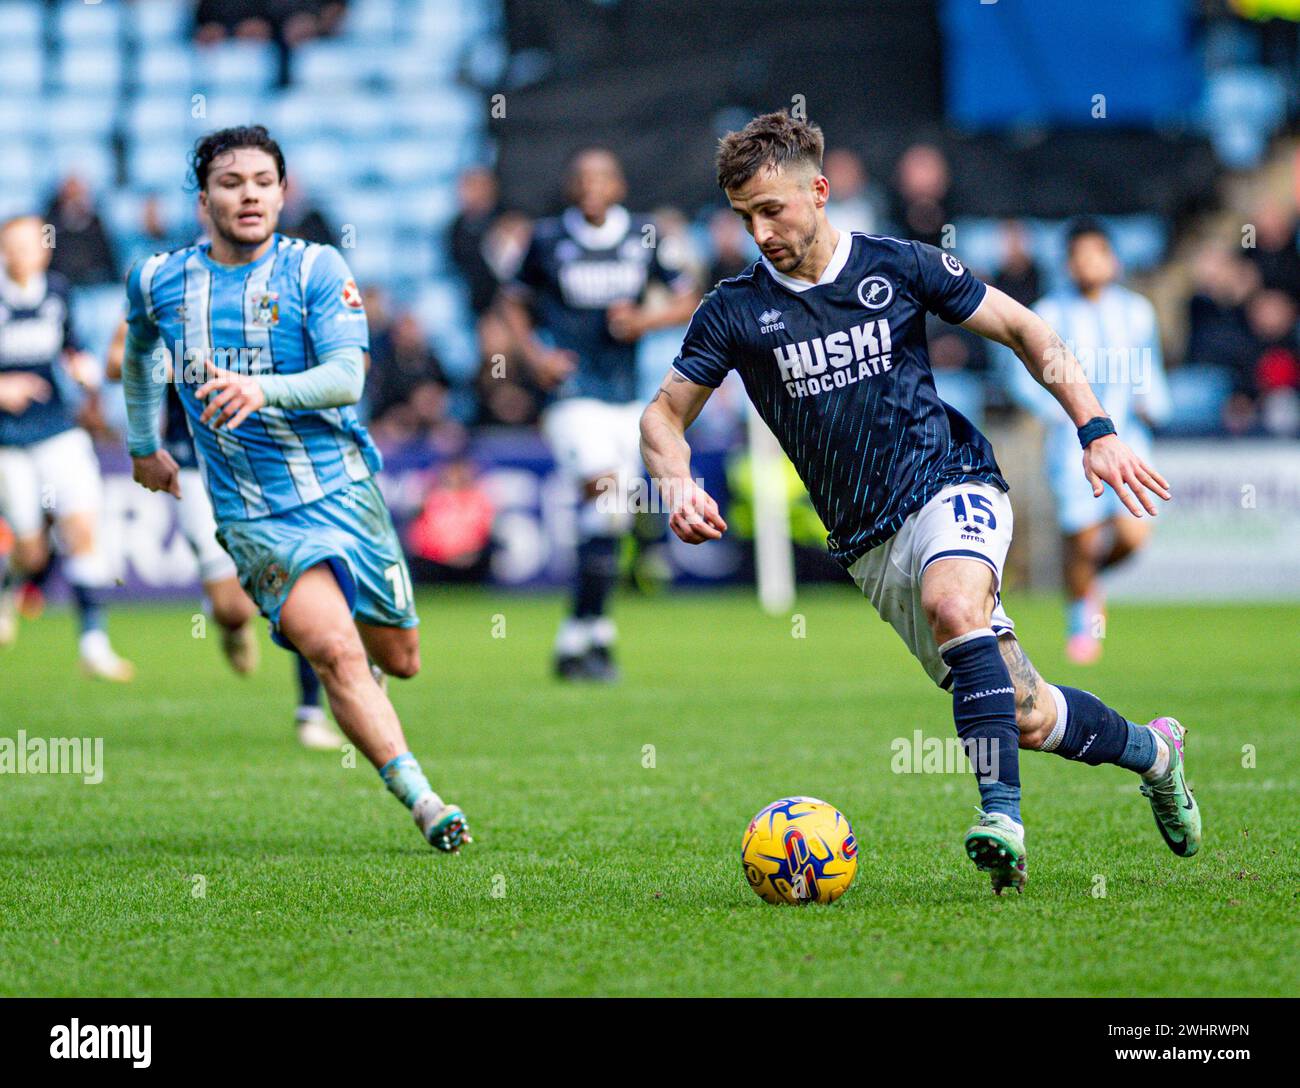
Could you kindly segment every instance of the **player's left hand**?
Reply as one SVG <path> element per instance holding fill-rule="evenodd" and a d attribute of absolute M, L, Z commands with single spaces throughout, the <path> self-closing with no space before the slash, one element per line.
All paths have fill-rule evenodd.
<path fill-rule="evenodd" d="M 159 491 L 168 492 L 180 500 L 181 494 L 178 463 L 166 450 L 161 448 L 144 457 L 133 457 L 133 477 L 136 482 L 150 491 Z"/>
<path fill-rule="evenodd" d="M 642 337 L 647 330 L 642 309 L 634 303 L 625 300 L 611 304 L 607 310 L 607 323 L 610 334 L 617 340 L 624 342 L 634 342 Z"/>
<path fill-rule="evenodd" d="M 195 392 L 200 401 L 211 397 L 200 417 L 200 423 L 210 424 L 213 429 L 236 429 L 249 415 L 265 406 L 265 395 L 256 377 L 221 369 L 208 362 L 208 380 Z"/>
<path fill-rule="evenodd" d="M 1156 506 L 1150 495 L 1154 494 L 1166 502 L 1172 498 L 1167 482 L 1150 466 L 1141 459 L 1115 434 L 1103 436 L 1092 441 L 1083 452 L 1083 470 L 1093 489 L 1094 498 L 1100 497 L 1104 490 L 1103 484 L 1109 484 L 1133 516 L 1142 517 L 1143 507 L 1151 517 L 1157 516 Z"/>

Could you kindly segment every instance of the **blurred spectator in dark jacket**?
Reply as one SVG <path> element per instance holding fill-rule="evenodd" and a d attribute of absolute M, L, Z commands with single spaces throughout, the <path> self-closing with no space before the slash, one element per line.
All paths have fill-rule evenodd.
<path fill-rule="evenodd" d="M 462 173 L 457 182 L 459 210 L 449 229 L 449 242 L 451 259 L 468 289 L 470 306 L 476 316 L 480 316 L 491 306 L 499 284 L 485 253 L 485 244 L 488 233 L 499 211 L 497 178 L 485 167 L 474 167 Z"/>
<path fill-rule="evenodd" d="M 1007 219 L 1002 225 L 1001 235 L 1004 249 L 1001 265 L 992 281 L 993 285 L 1023 305 L 1030 306 L 1042 296 L 1042 289 L 1040 271 L 1031 254 L 1028 233 L 1021 222 Z"/>
<path fill-rule="evenodd" d="M 332 226 L 323 212 L 312 201 L 304 189 L 289 175 L 286 179 L 284 203 L 279 222 L 279 231 L 283 234 L 315 243 L 337 245 L 339 240 Z"/>
<path fill-rule="evenodd" d="M 109 236 L 99 216 L 89 189 L 81 178 L 71 174 L 61 184 L 45 215 L 46 222 L 54 228 L 54 248 L 50 267 L 77 286 L 118 282 L 120 273 Z"/>
<path fill-rule="evenodd" d="M 1294 211 L 1277 201 L 1267 201 L 1256 210 L 1253 220 L 1256 246 L 1243 248 L 1244 254 L 1258 269 L 1263 287 L 1283 291 L 1300 303 L 1300 249 L 1297 245 L 1297 223 Z"/>
<path fill-rule="evenodd" d="M 1246 318 L 1246 302 L 1260 284 L 1257 269 L 1226 247 L 1211 242 L 1196 255 L 1193 269 L 1195 292 L 1189 303 L 1189 335 L 1185 358 L 1188 364 L 1216 366 L 1236 376 L 1248 370 L 1255 346 Z"/>
<path fill-rule="evenodd" d="M 739 274 L 757 259 L 757 254 L 739 216 L 729 209 L 719 209 L 712 214 L 709 220 L 709 231 L 712 253 L 711 261 L 707 274 L 707 286 L 711 287 L 722 280 Z"/>
<path fill-rule="evenodd" d="M 372 362 L 368 392 L 370 401 L 371 429 L 380 440 L 400 442 L 422 437 L 437 438 L 444 429 L 456 426 L 448 419 L 448 383 L 440 362 L 429 346 L 419 322 L 409 313 L 395 319 L 388 334 L 391 341 L 391 352 L 386 359 L 377 359 L 372 349 Z"/>
<path fill-rule="evenodd" d="M 938 246 L 942 244 L 944 227 L 952 221 L 953 214 L 950 205 L 951 176 L 947 160 L 939 149 L 929 144 L 915 144 L 908 148 L 899 159 L 895 173 L 893 217 L 903 237 Z"/>
<path fill-rule="evenodd" d="M 824 158 L 823 171 L 830 185 L 829 212 L 838 226 L 848 230 L 872 234 L 882 233 L 886 210 L 886 198 L 871 180 L 861 157 L 855 151 L 840 147 L 827 151 Z"/>
<path fill-rule="evenodd" d="M 437 473 L 418 514 L 406 529 L 406 540 L 412 575 L 419 582 L 480 582 L 487 576 L 490 559 L 494 506 L 472 462 L 464 456 L 457 456 L 445 464 Z"/>
<path fill-rule="evenodd" d="M 536 422 L 540 413 L 542 396 L 506 324 L 495 312 L 491 310 L 479 323 L 481 363 L 475 384 L 478 405 L 477 424 L 489 426 L 530 426 Z"/>

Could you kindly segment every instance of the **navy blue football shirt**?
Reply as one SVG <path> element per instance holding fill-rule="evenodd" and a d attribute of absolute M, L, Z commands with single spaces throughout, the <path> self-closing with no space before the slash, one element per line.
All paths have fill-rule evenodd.
<path fill-rule="evenodd" d="M 987 290 L 954 256 L 922 243 L 842 231 L 834 255 L 817 285 L 785 276 L 763 259 L 738 276 L 721 281 L 703 300 L 691 321 L 674 368 L 693 383 L 717 388 L 731 368 L 738 371 L 751 399 L 799 473 L 829 534 L 828 550 L 845 567 L 896 532 L 907 518 L 945 486 L 965 480 L 980 480 L 1008 490 L 988 441 L 966 418 L 938 398 L 924 333 L 927 310 L 956 325 L 972 316 Z"/>
<path fill-rule="evenodd" d="M 538 329 L 557 347 L 573 351 L 579 359 L 575 371 L 555 392 L 556 397 L 588 397 L 612 403 L 629 403 L 637 398 L 637 345 L 616 340 L 608 330 L 607 309 L 616 302 L 640 302 L 652 279 L 680 291 L 692 287 L 689 273 L 666 264 L 648 219 L 631 215 L 622 206 L 611 207 L 602 226 L 592 227 L 574 207 L 561 216 L 537 222 L 528 250 L 510 288 L 532 305 Z"/>
<path fill-rule="evenodd" d="M 20 413 L 0 412 L 0 446 L 28 446 L 69 430 L 75 425 L 74 410 L 65 397 L 61 385 L 65 380 L 60 371 L 62 354 L 78 347 L 72 328 L 69 285 L 60 275 L 51 272 L 35 278 L 23 289 L 0 273 L 0 374 L 28 373 L 44 379 L 51 389 L 45 401 L 33 401 Z"/>

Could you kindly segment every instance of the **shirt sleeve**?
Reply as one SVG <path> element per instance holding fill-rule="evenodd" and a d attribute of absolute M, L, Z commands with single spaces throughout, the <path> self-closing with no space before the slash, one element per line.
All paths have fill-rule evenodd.
<path fill-rule="evenodd" d="M 146 351 L 153 347 L 160 335 L 158 327 L 150 314 L 144 298 L 141 283 L 141 276 L 144 260 L 140 260 L 130 270 L 127 277 L 127 315 L 128 331 L 139 351 Z"/>
<path fill-rule="evenodd" d="M 692 316 L 679 353 L 672 365 L 677 372 L 694 383 L 712 388 L 718 388 L 731 368 L 729 340 L 726 331 L 725 318 L 716 290 L 707 294 Z"/>
<path fill-rule="evenodd" d="M 64 306 L 64 320 L 63 337 L 61 347 L 64 352 L 73 352 L 83 350 L 75 326 L 75 316 L 70 286 L 61 282 L 58 289 L 58 294 Z"/>
<path fill-rule="evenodd" d="M 1136 406 L 1157 427 L 1168 421 L 1172 413 L 1172 400 L 1165 371 L 1157 317 L 1153 306 L 1147 299 L 1139 297 L 1134 305 L 1143 331 L 1136 346 L 1141 353 L 1139 357 L 1139 379 L 1133 393 Z"/>
<path fill-rule="evenodd" d="M 987 289 L 985 284 L 971 273 L 953 254 L 924 243 L 911 242 L 917 261 L 917 295 L 925 308 L 951 324 L 960 324 L 971 316 L 983 300 Z"/>
<path fill-rule="evenodd" d="M 159 416 L 166 374 L 154 372 L 158 369 L 149 356 L 160 337 L 159 329 L 148 312 L 140 286 L 140 274 L 143 261 L 139 262 L 129 271 L 127 283 L 128 307 L 128 333 L 124 348 L 122 381 L 127 417 L 127 446 L 132 456 L 147 456 L 156 451 L 160 443 Z"/>
<path fill-rule="evenodd" d="M 305 294 L 307 332 L 318 360 L 340 349 L 354 347 L 364 352 L 369 348 L 368 326 L 362 296 L 342 256 L 333 246 L 322 245 L 309 271 Z"/>
<path fill-rule="evenodd" d="M 695 289 L 695 279 L 688 266 L 685 243 L 679 239 L 670 237 L 661 240 L 653 247 L 648 278 L 664 285 L 676 293 L 683 293 Z"/>
<path fill-rule="evenodd" d="M 534 231 L 520 263 L 513 275 L 503 283 L 504 289 L 510 294 L 518 298 L 527 298 L 544 288 L 547 277 L 543 248 L 539 241 L 538 234 Z"/>

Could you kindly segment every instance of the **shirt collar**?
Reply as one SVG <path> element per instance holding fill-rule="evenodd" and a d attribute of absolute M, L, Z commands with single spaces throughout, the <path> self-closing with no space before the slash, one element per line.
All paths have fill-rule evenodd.
<path fill-rule="evenodd" d="M 779 284 L 796 293 L 801 293 L 814 287 L 824 285 L 835 281 L 847 263 L 852 245 L 852 232 L 845 230 L 840 232 L 839 239 L 831 258 L 817 283 L 811 283 L 805 280 L 793 278 L 777 270 L 765 256 L 760 259 L 769 273 Z"/>
<path fill-rule="evenodd" d="M 44 273 L 36 273 L 25 286 L 21 286 L 9 278 L 4 272 L 0 270 L 0 296 L 6 304 L 14 308 L 29 309 L 37 306 L 46 295 L 47 281 Z"/>
<path fill-rule="evenodd" d="M 576 208 L 570 207 L 563 212 L 562 221 L 566 232 L 584 247 L 593 250 L 610 249 L 625 238 L 630 222 L 630 215 L 622 205 L 614 205 L 607 210 L 604 223 L 598 227 L 589 223 Z"/>

